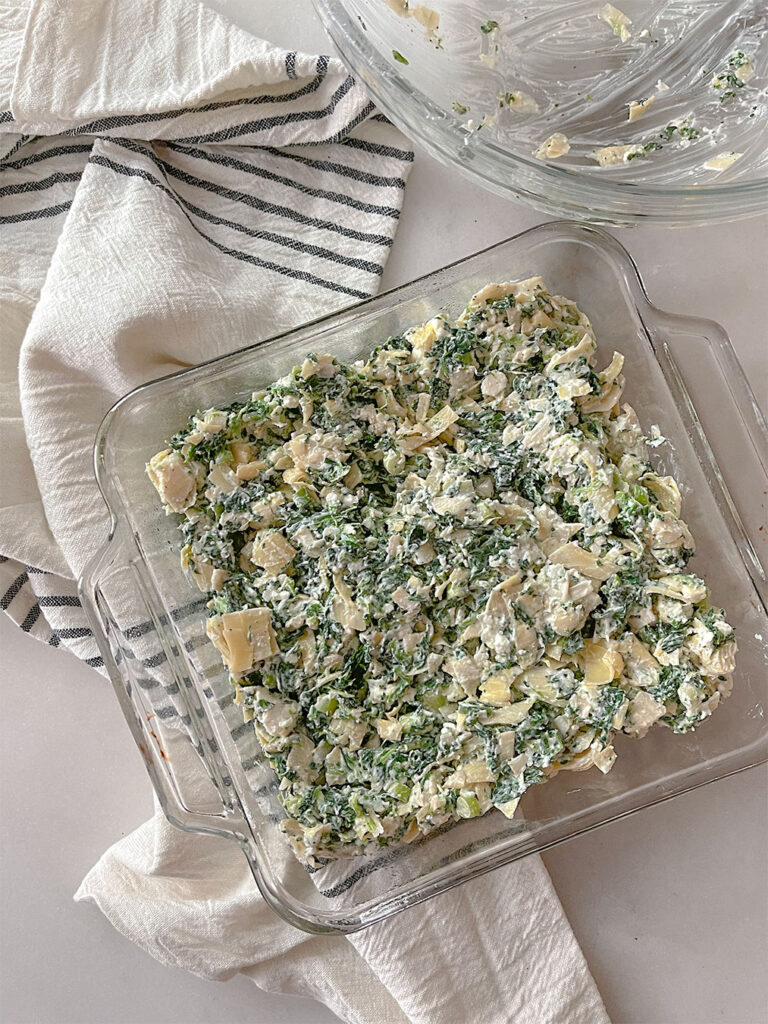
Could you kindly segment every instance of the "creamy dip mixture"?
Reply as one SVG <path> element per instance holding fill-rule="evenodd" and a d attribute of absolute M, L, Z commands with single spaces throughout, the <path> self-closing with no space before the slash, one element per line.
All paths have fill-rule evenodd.
<path fill-rule="evenodd" d="M 737 643 L 721 609 L 710 606 L 707 585 L 686 568 L 694 550 L 674 478 L 658 475 L 649 461 L 649 447 L 664 440 L 645 438 L 634 410 L 622 402 L 622 355 L 600 369 L 595 364 L 595 335 L 588 319 L 569 299 L 549 294 L 541 279 L 490 285 L 474 296 L 456 323 L 441 316 L 382 343 L 366 361 L 347 365 L 326 354 L 311 354 L 289 374 L 244 403 L 198 412 L 147 467 L 167 511 L 179 518 L 183 565 L 210 599 L 206 629 L 228 668 L 235 694 L 279 780 L 285 830 L 302 860 L 413 839 L 449 822 L 498 810 L 511 818 L 524 791 L 564 770 L 610 769 L 615 759 L 613 736 L 620 731 L 641 738 L 656 722 L 684 733 L 709 716 L 730 690 Z"/>

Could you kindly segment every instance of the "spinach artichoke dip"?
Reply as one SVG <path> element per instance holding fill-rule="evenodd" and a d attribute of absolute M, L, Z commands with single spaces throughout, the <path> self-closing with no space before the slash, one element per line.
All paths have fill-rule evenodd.
<path fill-rule="evenodd" d="M 709 716 L 730 690 L 737 643 L 722 611 L 709 605 L 706 583 L 685 569 L 694 549 L 674 478 L 657 475 L 648 460 L 648 445 L 633 409 L 622 402 L 622 357 L 618 352 L 601 371 L 594 366 L 596 341 L 589 319 L 568 299 L 548 294 L 540 277 L 518 283 L 491 284 L 474 296 L 456 323 L 440 316 L 378 346 L 367 361 L 346 365 L 327 354 L 309 354 L 291 373 L 243 403 L 197 413 L 147 467 L 168 513 L 179 514 L 183 565 L 209 598 L 206 631 L 228 667 L 235 694 L 277 776 L 286 832 L 304 862 L 415 838 L 447 823 L 497 809 L 511 818 L 524 791 L 563 770 L 610 769 L 616 756 L 611 740 L 619 730 L 640 738 L 656 721 L 684 733 Z"/>

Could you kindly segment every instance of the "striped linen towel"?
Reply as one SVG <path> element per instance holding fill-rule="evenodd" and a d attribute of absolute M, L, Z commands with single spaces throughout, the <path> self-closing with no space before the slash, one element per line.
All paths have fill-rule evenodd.
<path fill-rule="evenodd" d="M 3 433 L 7 466 L 0 504 L 0 605 L 22 628 L 53 646 L 63 645 L 97 668 L 102 663 L 77 598 L 74 580 L 89 557 L 92 536 L 103 532 L 103 510 L 92 484 L 90 448 L 100 418 L 115 399 L 138 383 L 259 339 L 226 321 L 235 296 L 248 301 L 264 337 L 370 295 L 377 289 L 397 223 L 413 151 L 396 128 L 382 118 L 336 60 L 280 51 L 248 35 L 197 4 L 79 2 L 64 10 L 52 1 L 25 8 L 0 6 L 0 199 L 3 360 Z M 157 351 L 149 320 L 181 323 L 181 316 L 197 324 L 197 333 L 171 338 Z M 94 354 L 117 365 L 110 381 L 91 378 Z M 64 413 L 59 397 L 79 377 L 81 388 Z M 141 321 L 148 328 L 141 358 L 131 336 Z M 121 351 L 129 346 L 134 353 L 128 366 Z"/>
<path fill-rule="evenodd" d="M 91 472 L 91 448 L 99 420 L 115 400 L 139 383 L 231 351 L 374 293 L 398 223 L 412 149 L 335 60 L 279 50 L 191 0 L 33 0 L 30 6 L 0 1 L 0 307 L 3 455 L 0 519 L 0 605 L 27 632 L 52 646 L 65 646 L 98 670 L 104 667 L 77 597 L 75 580 L 106 534 L 106 515 Z M 601 1024 L 608 1018 L 540 859 L 529 858 L 353 937 L 304 935 L 277 919 L 259 896 L 244 857 L 232 843 L 178 832 L 157 812 L 152 820 L 107 852 L 84 880 L 76 898 L 96 902 L 117 928 L 160 960 L 212 979 L 243 972 L 264 989 L 312 996 L 356 1024 L 544 1023 Z"/>

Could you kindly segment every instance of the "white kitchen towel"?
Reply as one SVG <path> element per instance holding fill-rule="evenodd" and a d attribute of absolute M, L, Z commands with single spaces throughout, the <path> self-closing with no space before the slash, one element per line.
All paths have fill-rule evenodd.
<path fill-rule="evenodd" d="M 532 855 L 349 937 L 306 935 L 282 923 L 265 905 L 254 886 L 246 860 L 233 842 L 178 833 L 159 812 L 154 819 L 107 851 L 83 882 L 75 898 L 96 902 L 116 928 L 163 962 L 208 978 L 223 979 L 241 971 L 265 990 L 315 997 L 350 1024 L 607 1024 L 608 1016 L 540 858 Z"/>
<path fill-rule="evenodd" d="M 278 50 L 195 3 L 174 0 L 39 2 L 26 9 L 0 1 L 0 301 L 2 305 L 2 406 L 4 478 L 0 506 L 0 604 L 24 629 L 54 645 L 64 644 L 97 668 L 102 663 L 73 585 L 105 521 L 90 469 L 94 429 L 110 404 L 137 383 L 259 340 L 231 311 L 247 306 L 262 338 L 375 292 L 397 223 L 413 152 L 398 130 L 379 115 L 338 61 Z M 136 260 L 142 262 L 143 288 L 131 277 Z M 195 322 L 192 332 L 180 327 L 184 316 Z"/>
<path fill-rule="evenodd" d="M 29 6 L 0 2 L 0 307 L 3 461 L 0 507 L 0 603 L 24 629 L 48 643 L 65 645 L 97 668 L 104 668 L 78 601 L 74 581 L 106 534 L 106 515 L 91 472 L 91 447 L 99 420 L 116 398 L 143 381 L 237 348 L 375 292 L 395 232 L 412 151 L 398 131 L 378 114 L 337 61 L 278 50 L 190 0 L 36 0 Z M 157 812 L 153 820 L 108 851 L 87 877 L 77 896 L 97 903 L 115 926 L 162 961 L 217 979 L 241 970 L 267 990 L 301 993 L 324 1001 L 344 1020 L 362 1024 L 500 1022 L 599 1024 L 608 1018 L 540 859 L 531 857 L 352 937 L 309 937 L 278 920 L 259 897 L 243 855 L 225 841 L 180 833 Z"/>

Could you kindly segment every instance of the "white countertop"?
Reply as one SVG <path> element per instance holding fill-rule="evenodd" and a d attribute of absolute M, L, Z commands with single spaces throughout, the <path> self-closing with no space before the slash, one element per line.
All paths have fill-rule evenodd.
<path fill-rule="evenodd" d="M 27 1024 L 328 1024 L 338 1019 L 322 1006 L 297 998 L 264 994 L 243 977 L 220 986 L 161 966 L 118 934 L 92 905 L 75 905 L 71 898 L 81 879 L 105 848 L 145 820 L 152 812 L 150 784 L 111 689 L 104 679 L 68 654 L 41 646 L 0 615 L 0 672 L 4 704 L 1 741 L 0 901 L 4 949 L 0 969 L 0 1023 Z M 768 839 L 767 769 L 760 768 L 723 780 L 558 847 L 543 857 L 615 1024 L 765 1024 L 768 1020 L 768 874 L 764 863 Z M 711 317 L 724 325 L 765 409 L 768 405 L 768 216 L 731 226 L 668 231 L 652 228 L 615 232 L 637 261 L 652 301 L 669 310 Z M 490 196 L 418 152 L 401 222 L 383 284 L 391 287 L 547 219 L 525 207 Z M 220 0 L 215 5 L 246 27 L 284 44 L 317 52 L 330 49 L 306 0 L 280 0 L 266 16 L 247 0 Z M 687 880 L 693 876 L 706 881 L 693 900 Z"/>

